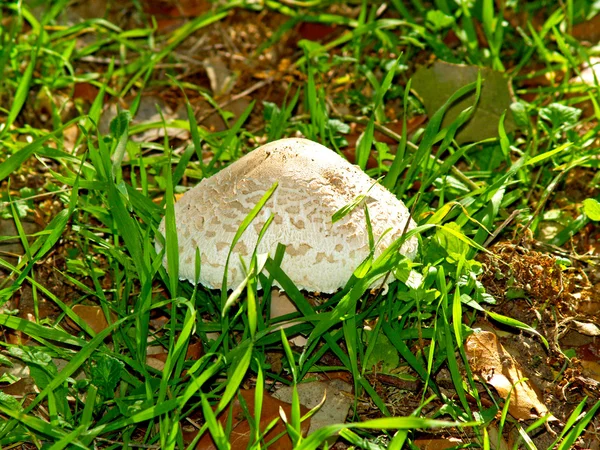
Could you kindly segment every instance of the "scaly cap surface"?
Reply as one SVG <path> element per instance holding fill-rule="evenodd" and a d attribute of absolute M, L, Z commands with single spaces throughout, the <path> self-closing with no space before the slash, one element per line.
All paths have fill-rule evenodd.
<path fill-rule="evenodd" d="M 200 283 L 209 288 L 221 288 L 226 258 L 234 236 L 242 221 L 276 180 L 278 187 L 244 234 L 234 249 L 229 263 L 228 288 L 235 288 L 245 277 L 240 259 L 240 255 L 248 265 L 260 231 L 268 217 L 273 214 L 274 218 L 258 247 L 258 253 L 268 253 L 273 256 L 278 243 L 288 246 L 281 267 L 298 288 L 313 292 L 332 293 L 344 286 L 353 272 L 369 253 L 369 244 L 365 215 L 361 204 L 336 223 L 332 223 L 332 215 L 364 193 L 376 246 L 375 257 L 402 235 L 408 221 L 410 230 L 415 226 L 405 205 L 392 194 L 357 167 L 324 146 L 306 139 L 291 138 L 279 140 L 259 147 L 188 191 L 174 206 L 178 233 L 180 278 L 194 282 L 196 248 L 200 250 L 201 262 Z M 414 236 L 402 245 L 401 253 L 413 260 L 417 250 L 418 241 Z M 164 219 L 159 229 L 164 234 Z"/>

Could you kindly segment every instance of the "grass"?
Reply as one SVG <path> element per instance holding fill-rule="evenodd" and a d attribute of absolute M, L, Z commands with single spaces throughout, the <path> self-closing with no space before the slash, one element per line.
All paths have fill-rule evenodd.
<path fill-rule="evenodd" d="M 281 14 L 285 19 L 269 40 L 255 46 L 255 58 L 270 49 L 301 21 L 337 26 L 339 33 L 325 43 L 301 40 L 292 65 L 301 75 L 277 102 L 251 103 L 222 131 L 210 132 L 200 124 L 187 96 L 201 96 L 217 107 L 220 103 L 208 90 L 178 76 L 176 51 L 192 36 L 202 35 L 241 11 L 245 2 L 233 2 L 190 20 L 168 34 L 158 34 L 149 18 L 137 28 L 123 29 L 106 19 L 89 19 L 76 25 L 58 21 L 67 1 L 55 1 L 40 12 L 28 3 L 2 4 L 2 116 L 0 178 L 3 182 L 4 215 L 13 221 L 25 254 L 16 261 L 4 255 L 0 263 L 7 274 L 0 283 L 0 298 L 8 306 L 31 291 L 33 321 L 7 308 L 0 316 L 6 337 L 19 332 L 26 346 L 4 339 L 1 363 L 26 365 L 37 391 L 20 397 L 0 393 L 0 446 L 28 445 L 48 449 L 106 447 L 194 448 L 207 429 L 220 449 L 229 448 L 228 429 L 215 418 L 229 408 L 242 386 L 256 385 L 255 417 L 261 417 L 262 396 L 276 381 L 295 386 L 313 375 L 333 370 L 320 363 L 323 355 L 334 354 L 339 369 L 352 377 L 356 398 L 371 402 L 378 418 L 364 419 L 356 408 L 347 423 L 328 426 L 302 438 L 299 399 L 295 390 L 291 416 L 282 419 L 295 449 L 321 449 L 333 434 L 357 448 L 415 448 L 414 439 L 428 429 L 464 430 L 473 444 L 489 448 L 492 427 L 516 427 L 522 440 L 513 447 L 537 448 L 533 437 L 548 418 L 522 425 L 508 415 L 500 399 L 484 405 L 462 343 L 483 316 L 533 335 L 549 347 L 538 327 L 492 311 L 495 303 L 478 277 L 486 268 L 475 258 L 488 251 L 488 237 L 509 217 L 535 235 L 550 217 L 557 217 L 563 228 L 548 242 L 561 247 L 593 222 L 574 199 L 568 205 L 576 214 L 567 213 L 555 200 L 570 172 L 597 170 L 598 86 L 568 83 L 596 52 L 564 32 L 590 13 L 568 0 L 561 9 L 553 2 L 515 5 L 532 14 L 546 7 L 552 10 L 543 24 L 527 23 L 518 29 L 508 25 L 492 0 L 482 0 L 473 8 L 440 0 L 429 4 L 392 1 L 383 17 L 377 6 L 361 2 L 358 17 L 349 18 L 328 9 L 329 2 L 265 2 L 244 14 Z M 378 257 L 361 264 L 344 289 L 318 305 L 311 303 L 280 268 L 284 248 L 265 259 L 253 254 L 245 284 L 232 292 L 207 290 L 176 279 L 179 261 L 173 198 L 253 148 L 252 141 L 301 134 L 343 152 L 352 123 L 362 125 L 355 162 L 406 202 L 419 226 Z M 425 53 L 447 61 L 493 68 L 512 76 L 518 99 L 505 114 L 514 114 L 517 130 L 505 132 L 505 115 L 492 125 L 497 136 L 478 143 L 458 144 L 457 133 L 476 111 L 485 81 L 480 77 L 453 94 L 425 125 L 409 133 L 409 120 L 424 110 L 409 88 L 415 61 Z M 377 336 L 384 336 L 401 361 L 392 375 L 407 374 L 425 385 L 418 408 L 400 418 L 372 381 L 373 368 L 365 363 L 376 350 Z M 187 120 L 166 118 L 151 124 L 132 124 L 144 91 L 174 84 L 186 105 Z M 600 405 L 597 399 L 581 399 L 561 427 L 551 448 L 570 448 L 582 435 Z M 277 280 L 298 309 L 294 326 L 283 331 L 269 315 L 270 288 Z M 132 140 L 148 129 L 187 129 L 191 139 L 176 149 L 167 131 L 162 143 Z M 78 304 L 99 305 L 109 326 L 98 333 L 72 310 Z M 99 126 L 105 102 L 129 97 L 129 111 L 118 112 L 105 133 Z M 417 234 L 421 243 L 418 261 L 411 263 L 397 253 L 404 239 Z M 472 93 L 474 102 L 446 127 L 441 124 L 450 105 Z M 98 89 L 92 104 L 69 100 L 82 82 Z M 167 356 L 161 371 L 148 364 L 148 345 L 159 346 Z M 400 279 L 386 293 L 369 291 L 369 286 L 391 273 Z M 43 216 L 44 228 L 29 235 L 22 225 L 35 211 Z M 197 437 L 185 442 L 181 428 L 201 412 Z M 251 418 L 251 448 L 265 448 L 264 433 Z M 439 370 L 449 371 L 454 397 L 438 385 Z M 290 348 L 288 336 L 300 333 L 309 337 L 305 348 Z M 240 226 L 238 238 L 269 197 L 271 189 Z M 538 75 L 548 75 L 549 85 L 528 87 L 523 81 Z M 23 191 L 22 180 L 39 173 L 44 181 Z M 203 355 L 192 361 L 186 353 L 195 342 L 202 343 Z M 276 371 L 266 356 L 281 353 L 283 370 Z M 582 100 L 591 102 L 593 114 L 584 116 L 578 106 Z M 54 277 L 69 287 L 68 297 L 49 281 Z M 59 311 L 49 316 L 39 313 L 48 301 Z M 353 113 L 338 114 L 330 105 L 342 104 Z M 163 241 L 157 227 L 164 216 L 167 227 Z M 365 338 L 366 323 L 375 324 L 370 341 Z M 160 315 L 170 318 L 157 328 L 152 322 Z M 142 6 L 133 1 L 131 12 L 142 16 Z M 507 225 L 520 240 L 524 229 Z M 391 127 L 397 119 L 402 124 L 399 135 Z M 457 43 L 448 45 L 447 34 L 454 33 Z M 46 120 L 39 120 L 40 107 L 45 104 Z M 367 165 L 373 154 L 379 164 Z M 392 118 L 390 108 L 402 111 Z"/>

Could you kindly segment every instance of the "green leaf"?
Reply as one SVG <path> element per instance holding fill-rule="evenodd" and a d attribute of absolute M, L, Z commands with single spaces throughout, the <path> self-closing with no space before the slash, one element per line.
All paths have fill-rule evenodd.
<path fill-rule="evenodd" d="M 92 379 L 92 383 L 98 387 L 101 395 L 106 399 L 112 399 L 114 396 L 116 386 L 120 380 L 122 371 L 124 368 L 124 363 L 117 359 L 108 355 L 102 354 L 96 358 L 95 364 L 92 367 L 91 371 Z"/>
<path fill-rule="evenodd" d="M 435 31 L 439 31 L 443 29 L 447 28 L 451 26 L 456 22 L 453 16 L 445 14 L 445 13 L 439 10 L 429 10 L 426 15 L 426 20 L 427 26 Z"/>
<path fill-rule="evenodd" d="M 14 396 L 7 394 L 2 391 L 0 391 L 0 405 L 7 408 L 11 410 L 18 411 L 22 410 L 22 406 L 20 404 L 16 399 Z"/>
<path fill-rule="evenodd" d="M 363 201 L 367 194 L 359 194 L 349 203 L 345 205 L 337 211 L 332 215 L 332 223 L 335 223 L 343 218 L 350 213 Z"/>
<path fill-rule="evenodd" d="M 19 114 L 29 95 L 31 85 L 34 71 L 36 64 L 37 56 L 40 48 L 39 44 L 31 50 L 30 61 L 21 78 L 13 99 L 11 107 L 2 129 L 0 132 L 0 137 L 3 137 L 5 133 L 9 131 L 12 124 Z"/>
<path fill-rule="evenodd" d="M 441 227 L 437 228 L 435 234 L 435 240 L 447 253 L 451 260 L 457 261 L 464 257 L 469 247 L 467 243 L 459 238 L 457 234 L 462 234 L 460 226 L 454 222 L 450 222 Z"/>
<path fill-rule="evenodd" d="M 528 129 L 530 126 L 530 120 L 528 112 L 524 103 L 520 102 L 515 102 L 510 105 L 510 109 L 512 113 L 512 116 L 517 127 L 521 129 Z"/>
<path fill-rule="evenodd" d="M 381 369 L 386 373 L 393 369 L 397 368 L 399 364 L 399 355 L 395 347 L 383 332 L 378 333 L 374 343 L 368 341 L 373 341 L 372 331 L 366 330 L 366 334 L 369 347 L 373 346 L 373 351 L 369 355 L 365 363 L 366 369 L 371 370 L 373 366 L 377 366 L 381 362 Z"/>
<path fill-rule="evenodd" d="M 501 116 L 510 106 L 512 102 L 508 81 L 502 73 L 491 69 L 465 65 L 454 64 L 438 61 L 428 68 L 419 69 L 412 78 L 412 87 L 422 101 L 430 117 L 459 89 L 477 80 L 479 70 L 483 79 L 480 99 L 476 106 L 473 116 L 459 131 L 456 135 L 456 141 L 461 143 L 478 141 L 498 136 L 498 125 Z M 442 123 L 442 128 L 449 126 L 459 115 L 462 111 L 473 105 L 475 97 L 475 92 L 458 99 L 448 110 Z M 516 128 L 511 115 L 507 115 L 504 126 L 507 134 Z"/>
<path fill-rule="evenodd" d="M 577 122 L 582 111 L 580 109 L 563 105 L 558 103 L 553 103 L 545 107 L 540 109 L 539 114 L 540 118 L 544 119 L 552 124 L 553 128 L 558 129 L 567 125 L 572 125 Z"/>
<path fill-rule="evenodd" d="M 594 199 L 589 198 L 583 201 L 583 210 L 586 215 L 592 220 L 596 221 L 600 221 L 600 202 Z"/>

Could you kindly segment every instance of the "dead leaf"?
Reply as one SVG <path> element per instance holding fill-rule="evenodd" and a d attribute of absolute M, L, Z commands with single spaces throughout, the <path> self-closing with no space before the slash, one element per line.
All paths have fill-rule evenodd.
<path fill-rule="evenodd" d="M 459 439 L 450 437 L 446 439 L 440 438 L 435 438 L 429 439 L 427 438 L 417 439 L 413 441 L 414 445 L 421 450 L 440 450 L 454 448 L 464 443 Z"/>
<path fill-rule="evenodd" d="M 210 82 L 211 89 L 215 97 L 220 97 L 231 92 L 235 84 L 236 78 L 235 74 L 229 70 L 228 66 L 220 56 L 215 56 L 204 61 L 203 64 Z"/>
<path fill-rule="evenodd" d="M 161 372 L 163 371 L 165 366 L 165 362 L 162 360 L 153 356 L 147 356 L 146 359 L 146 364 L 150 367 L 154 368 L 156 370 Z"/>
<path fill-rule="evenodd" d="M 84 83 L 77 83 L 74 85 L 73 98 L 77 100 L 80 100 L 89 104 L 93 103 L 97 96 L 100 89 L 90 83 L 82 82 Z"/>
<path fill-rule="evenodd" d="M 200 358 L 204 353 L 203 347 L 201 341 L 195 341 L 197 342 L 192 342 L 188 345 L 185 358 L 187 360 L 196 360 Z M 168 355 L 169 355 L 165 348 L 161 346 L 149 346 L 147 349 L 147 356 L 159 360 L 163 362 L 166 362 Z"/>
<path fill-rule="evenodd" d="M 319 410 L 311 417 L 312 423 L 310 427 L 309 434 L 328 425 L 335 424 L 344 423 L 354 399 L 353 395 L 349 395 L 352 391 L 352 385 L 343 381 L 338 379 L 334 379 L 326 382 L 314 382 L 302 383 L 297 386 L 298 393 L 301 404 L 306 406 L 311 409 L 320 404 L 326 394 L 325 402 Z M 291 387 L 285 386 L 274 392 L 273 396 L 283 401 L 291 401 L 293 389 Z"/>
<path fill-rule="evenodd" d="M 271 303 L 270 318 L 273 319 L 286 315 L 298 312 L 298 310 L 286 294 L 278 289 L 274 288 L 271 292 Z M 308 339 L 301 335 L 296 335 L 289 340 L 298 347 L 304 347 Z M 297 321 L 287 321 L 280 324 L 279 329 L 285 329 L 297 324 Z"/>
<path fill-rule="evenodd" d="M 72 307 L 73 312 L 81 318 L 95 333 L 99 333 L 108 327 L 108 323 L 101 307 L 97 306 L 83 305 L 79 304 Z M 71 327 L 80 328 L 69 320 Z M 116 315 L 112 315 L 112 319 L 113 321 L 117 319 Z"/>
<path fill-rule="evenodd" d="M 584 315 L 592 317 L 600 317 L 600 295 L 596 294 L 596 296 L 592 298 L 584 297 L 583 296 L 577 299 L 576 309 L 578 313 Z M 600 293 L 600 283 L 597 283 L 593 289 Z"/>
<path fill-rule="evenodd" d="M 149 0 L 144 0 L 143 3 L 144 12 L 149 15 L 155 16 L 158 31 L 163 32 L 169 31 L 185 24 L 186 19 L 199 16 L 204 13 L 210 10 L 211 6 L 211 2 L 207 0 L 179 0 L 176 2 Z"/>
<path fill-rule="evenodd" d="M 138 133 L 131 135 L 131 140 L 135 142 L 150 142 L 164 137 L 165 133 L 165 128 L 163 125 L 163 117 L 166 122 L 174 120 L 180 120 L 187 121 L 187 116 L 185 108 L 179 108 L 176 112 L 160 97 L 152 95 L 145 95 L 141 97 L 137 112 L 131 122 L 131 126 L 137 125 L 154 124 L 152 127 Z M 110 134 L 110 123 L 117 115 L 122 106 L 115 103 L 106 105 L 100 119 L 98 128 L 104 134 Z M 184 140 L 189 139 L 190 134 L 188 130 L 182 128 L 172 127 L 166 127 L 166 132 L 169 137 Z M 125 154 L 126 161 L 129 154 Z"/>
<path fill-rule="evenodd" d="M 366 124 L 351 124 L 351 131 L 345 138 L 349 145 L 342 151 L 347 159 L 352 163 L 356 163 L 356 154 L 355 156 L 357 141 L 366 128 Z M 411 135 L 426 122 L 427 116 L 423 115 L 419 115 L 407 119 L 407 135 Z M 393 146 L 398 144 L 398 140 L 388 136 L 376 129 L 374 135 L 374 141 L 381 142 Z M 385 123 L 386 128 L 400 136 L 402 134 L 403 124 L 401 120 Z M 372 150 L 368 159 L 366 167 L 368 169 L 377 168 L 379 165 L 377 159 L 375 150 Z M 386 160 L 384 164 L 391 164 L 391 160 Z M 393 147 L 391 152 L 395 153 L 395 147 Z"/>
<path fill-rule="evenodd" d="M 225 429 L 226 422 L 230 413 L 232 414 L 232 429 L 229 439 L 231 450 L 244 450 L 248 447 L 251 429 L 248 421 L 237 397 L 230 407 L 226 408 L 218 417 L 219 421 Z M 265 442 L 267 442 L 279 434 L 286 431 L 286 428 L 280 417 L 280 408 L 282 408 L 288 418 L 291 417 L 291 404 L 283 402 L 265 392 L 262 397 L 262 409 L 259 426 L 260 430 L 264 430 L 269 423 L 278 417 L 280 419 L 273 428 L 269 431 L 265 437 Z M 255 389 L 242 389 L 240 393 L 246 404 L 249 412 L 253 415 L 255 410 Z M 206 432 L 200 440 L 196 448 L 198 450 L 218 450 L 209 432 Z M 285 450 L 292 449 L 292 442 L 286 432 L 271 448 L 281 450 Z M 302 423 L 302 434 L 306 434 L 310 425 L 310 419 Z M 307 414 L 308 409 L 301 404 L 301 415 Z"/>
<path fill-rule="evenodd" d="M 489 437 L 490 447 L 491 449 L 504 450 L 509 450 L 510 447 L 504 438 L 501 434 L 499 428 L 494 424 L 490 424 L 487 428 L 488 433 Z"/>
<path fill-rule="evenodd" d="M 580 362 L 583 369 L 583 374 L 588 377 L 596 381 L 600 382 L 600 364 L 595 361 L 585 360 L 581 360 Z"/>
<path fill-rule="evenodd" d="M 575 25 L 572 30 L 571 35 L 576 39 L 583 41 L 587 41 L 596 44 L 600 39 L 600 15 L 596 15 L 591 19 Z"/>
<path fill-rule="evenodd" d="M 517 361 L 503 347 L 494 333 L 485 331 L 478 331 L 468 337 L 465 345 L 465 349 L 471 369 L 474 373 L 480 376 L 482 380 L 493 386 L 501 397 L 507 399 L 510 393 L 509 413 L 515 418 L 525 420 L 537 418 L 547 414 L 548 410 L 540 398 L 533 384 L 528 380 L 520 381 L 526 377 Z"/>
<path fill-rule="evenodd" d="M 412 87 L 423 103 L 430 118 L 457 90 L 466 85 L 477 80 L 478 73 L 481 69 L 483 81 L 480 99 L 473 116 L 457 133 L 456 138 L 458 143 L 473 142 L 498 136 L 498 124 L 502 113 L 508 110 L 512 102 L 512 96 L 509 83 L 502 73 L 486 68 L 465 65 L 453 64 L 437 61 L 431 67 L 419 69 L 414 75 L 412 81 Z M 450 125 L 463 110 L 474 104 L 475 92 L 465 96 L 451 106 L 445 115 L 442 124 L 443 128 Z M 512 115 L 507 112 L 504 124 L 507 133 L 516 128 Z"/>
<path fill-rule="evenodd" d="M 589 336 L 600 336 L 600 328 L 596 325 L 592 323 L 584 322 L 573 320 L 572 322 L 575 326 L 576 330 L 580 333 Z"/>
<path fill-rule="evenodd" d="M 305 39 L 313 41 L 321 41 L 326 39 L 330 37 L 337 29 L 336 25 L 331 25 L 315 22 L 310 22 L 302 21 L 298 26 L 297 30 L 299 35 L 301 39 Z"/>

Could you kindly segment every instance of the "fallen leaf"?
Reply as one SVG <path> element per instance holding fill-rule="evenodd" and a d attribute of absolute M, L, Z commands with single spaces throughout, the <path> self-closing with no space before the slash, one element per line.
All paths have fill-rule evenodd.
<path fill-rule="evenodd" d="M 218 419 L 224 429 L 230 413 L 232 417 L 232 429 L 229 440 L 231 450 L 245 450 L 248 446 L 250 439 L 251 427 L 238 398 L 236 398 L 231 405 L 218 415 Z M 262 407 L 259 428 L 263 431 L 271 421 L 278 418 L 279 420 L 265 436 L 264 441 L 268 442 L 280 433 L 285 432 L 286 428 L 280 417 L 280 407 L 284 411 L 287 417 L 291 417 L 291 404 L 281 401 L 265 392 L 262 397 Z M 255 412 L 255 389 L 242 389 L 239 393 L 243 398 L 251 415 Z M 206 432 L 198 443 L 196 450 L 218 450 L 209 432 Z M 280 450 L 293 449 L 290 436 L 286 433 L 269 448 Z M 305 436 L 310 425 L 310 418 L 302 423 L 302 431 Z M 301 415 L 307 414 L 308 409 L 301 405 Z"/>
<path fill-rule="evenodd" d="M 430 118 L 457 90 L 466 85 L 477 80 L 478 71 L 481 71 L 483 81 L 480 98 L 473 116 L 459 131 L 455 136 L 458 143 L 473 142 L 498 136 L 498 124 L 502 113 L 508 110 L 512 102 L 512 96 L 509 83 L 502 73 L 486 68 L 465 65 L 453 64 L 437 61 L 431 67 L 419 69 L 414 75 L 412 81 L 412 88 L 423 103 Z M 475 92 L 465 96 L 451 106 L 446 113 L 441 126 L 445 127 L 451 124 L 463 110 L 473 105 L 475 96 Z M 511 113 L 507 112 L 505 119 L 504 126 L 507 133 L 513 131 L 516 127 Z"/>
<path fill-rule="evenodd" d="M 384 333 L 380 332 L 377 336 L 376 342 L 365 364 L 367 370 L 371 370 L 375 366 L 380 368 L 382 370 L 376 370 L 387 373 L 391 370 L 397 368 L 399 364 L 399 356 L 397 350 Z M 369 343 L 372 338 L 370 330 L 365 330 L 367 342 Z"/>
<path fill-rule="evenodd" d="M 365 124 L 352 124 L 351 132 L 345 136 L 348 146 L 342 151 L 347 159 L 352 163 L 356 163 L 356 145 L 359 138 L 366 128 Z M 410 136 L 426 122 L 427 116 L 423 115 L 419 115 L 407 119 L 407 135 Z M 399 144 L 398 140 L 388 136 L 377 130 L 374 131 L 374 141 L 387 144 L 393 146 Z M 385 127 L 401 137 L 403 126 L 402 120 L 385 123 Z M 375 148 L 373 149 L 368 159 L 366 169 L 378 168 L 378 163 Z M 391 164 L 391 160 L 386 160 L 384 164 Z M 395 154 L 395 146 L 391 151 Z"/>
<path fill-rule="evenodd" d="M 296 313 L 299 311 L 286 294 L 278 289 L 275 288 L 271 290 L 271 301 L 270 318 L 273 319 L 286 315 Z M 298 347 L 305 347 L 308 339 L 301 335 L 297 335 L 289 339 L 292 343 Z M 283 322 L 279 325 L 278 329 L 285 329 L 297 324 L 295 320 Z"/>
<path fill-rule="evenodd" d="M 203 61 L 203 64 L 210 82 L 211 89 L 215 97 L 220 97 L 231 92 L 235 84 L 236 78 L 235 74 L 229 70 L 228 66 L 220 56 L 215 56 Z"/>
<path fill-rule="evenodd" d="M 491 423 L 487 428 L 488 433 L 489 437 L 490 447 L 491 449 L 502 450 L 507 450 L 511 448 L 501 434 L 497 426 Z"/>
<path fill-rule="evenodd" d="M 596 86 L 596 80 L 600 80 L 600 58 L 596 57 L 591 57 L 589 63 L 584 66 L 577 76 L 573 77 L 570 81 L 570 83 L 575 83 L 580 82 L 589 86 Z"/>
<path fill-rule="evenodd" d="M 493 386 L 502 398 L 507 399 L 510 393 L 509 413 L 517 419 L 526 420 L 537 418 L 547 414 L 548 410 L 540 398 L 535 388 L 529 380 L 524 380 L 526 377 L 517 361 L 503 347 L 494 333 L 485 331 L 478 331 L 468 337 L 465 344 L 465 349 L 471 369 L 474 373 L 480 376 L 482 380 Z"/>
<path fill-rule="evenodd" d="M 583 369 L 583 374 L 588 377 L 600 383 L 600 365 L 598 362 L 585 360 L 581 360 L 580 362 Z"/>
<path fill-rule="evenodd" d="M 93 103 L 99 93 L 99 89 L 95 86 L 90 83 L 76 83 L 74 87 L 73 96 L 74 99 L 78 99 L 83 101 L 89 104 Z"/>
<path fill-rule="evenodd" d="M 163 32 L 169 31 L 183 25 L 188 18 L 197 17 L 211 9 L 211 2 L 207 0 L 179 0 L 176 2 L 149 0 L 144 0 L 143 3 L 144 12 L 149 15 L 155 16 L 158 31 Z"/>
<path fill-rule="evenodd" d="M 593 298 L 582 297 L 577 299 L 576 309 L 578 313 L 584 315 L 592 317 L 593 316 L 600 317 L 600 295 L 597 295 L 597 297 Z M 600 291 L 600 283 L 597 283 L 593 289 Z"/>
<path fill-rule="evenodd" d="M 413 441 L 414 446 L 415 446 L 421 450 L 442 450 L 446 449 L 455 448 L 464 443 L 459 439 L 450 437 L 446 439 L 442 438 L 435 438 L 429 439 L 427 438 L 417 439 Z"/>
<path fill-rule="evenodd" d="M 301 404 L 311 409 L 320 404 L 326 395 L 325 401 L 321 408 L 311 417 L 312 422 L 308 433 L 310 434 L 323 427 L 334 424 L 344 423 L 348 414 L 350 408 L 355 398 L 351 395 L 352 387 L 350 384 L 338 379 L 323 382 L 310 382 L 297 385 L 298 396 Z M 283 401 L 291 401 L 293 391 L 292 387 L 284 386 L 276 391 L 272 396 Z"/>
<path fill-rule="evenodd" d="M 152 127 L 136 133 L 131 133 L 130 139 L 135 142 L 150 142 L 164 137 L 165 133 L 165 128 L 163 125 L 163 117 L 166 122 L 174 120 L 180 120 L 187 121 L 187 115 L 184 108 L 180 108 L 176 111 L 173 111 L 162 98 L 151 95 L 145 95 L 141 97 L 137 112 L 133 118 L 130 126 L 152 124 Z M 104 134 L 110 133 L 110 124 L 122 108 L 115 103 L 111 103 L 106 106 L 100 119 L 98 129 Z M 166 132 L 169 137 L 184 140 L 189 139 L 189 131 L 183 128 L 173 127 L 166 127 Z"/>
<path fill-rule="evenodd" d="M 98 306 L 84 305 L 79 304 L 72 307 L 73 312 L 81 318 L 95 333 L 99 333 L 109 326 L 102 308 Z M 70 324 L 76 328 L 78 328 L 76 325 L 69 320 Z M 116 320 L 116 315 L 112 316 L 113 321 Z"/>
<path fill-rule="evenodd" d="M 74 124 L 63 130 L 63 143 L 65 150 L 69 153 L 73 153 L 75 149 L 75 145 L 80 134 L 80 130 L 78 124 Z"/>
<path fill-rule="evenodd" d="M 580 333 L 589 336 L 600 336 L 600 328 L 596 325 L 592 323 L 582 322 L 574 320 L 572 322 L 575 326 L 576 330 Z"/>
<path fill-rule="evenodd" d="M 186 353 L 185 360 L 198 360 L 202 356 L 204 352 L 201 341 L 197 341 L 189 344 Z M 169 354 L 164 347 L 160 346 L 151 346 L 147 348 L 147 354 L 148 358 L 156 359 L 165 363 Z M 150 362 L 146 362 L 153 367 L 158 368 L 152 364 L 157 364 L 154 362 Z"/>
<path fill-rule="evenodd" d="M 337 29 L 336 25 L 330 25 L 322 23 L 315 22 L 311 22 L 303 21 L 298 26 L 297 31 L 301 39 L 305 39 L 313 41 L 321 41 L 326 39 L 330 37 Z"/>
<path fill-rule="evenodd" d="M 589 20 L 576 24 L 573 28 L 571 33 L 572 37 L 581 41 L 587 41 L 596 44 L 600 39 L 600 15 L 596 15 Z"/>

